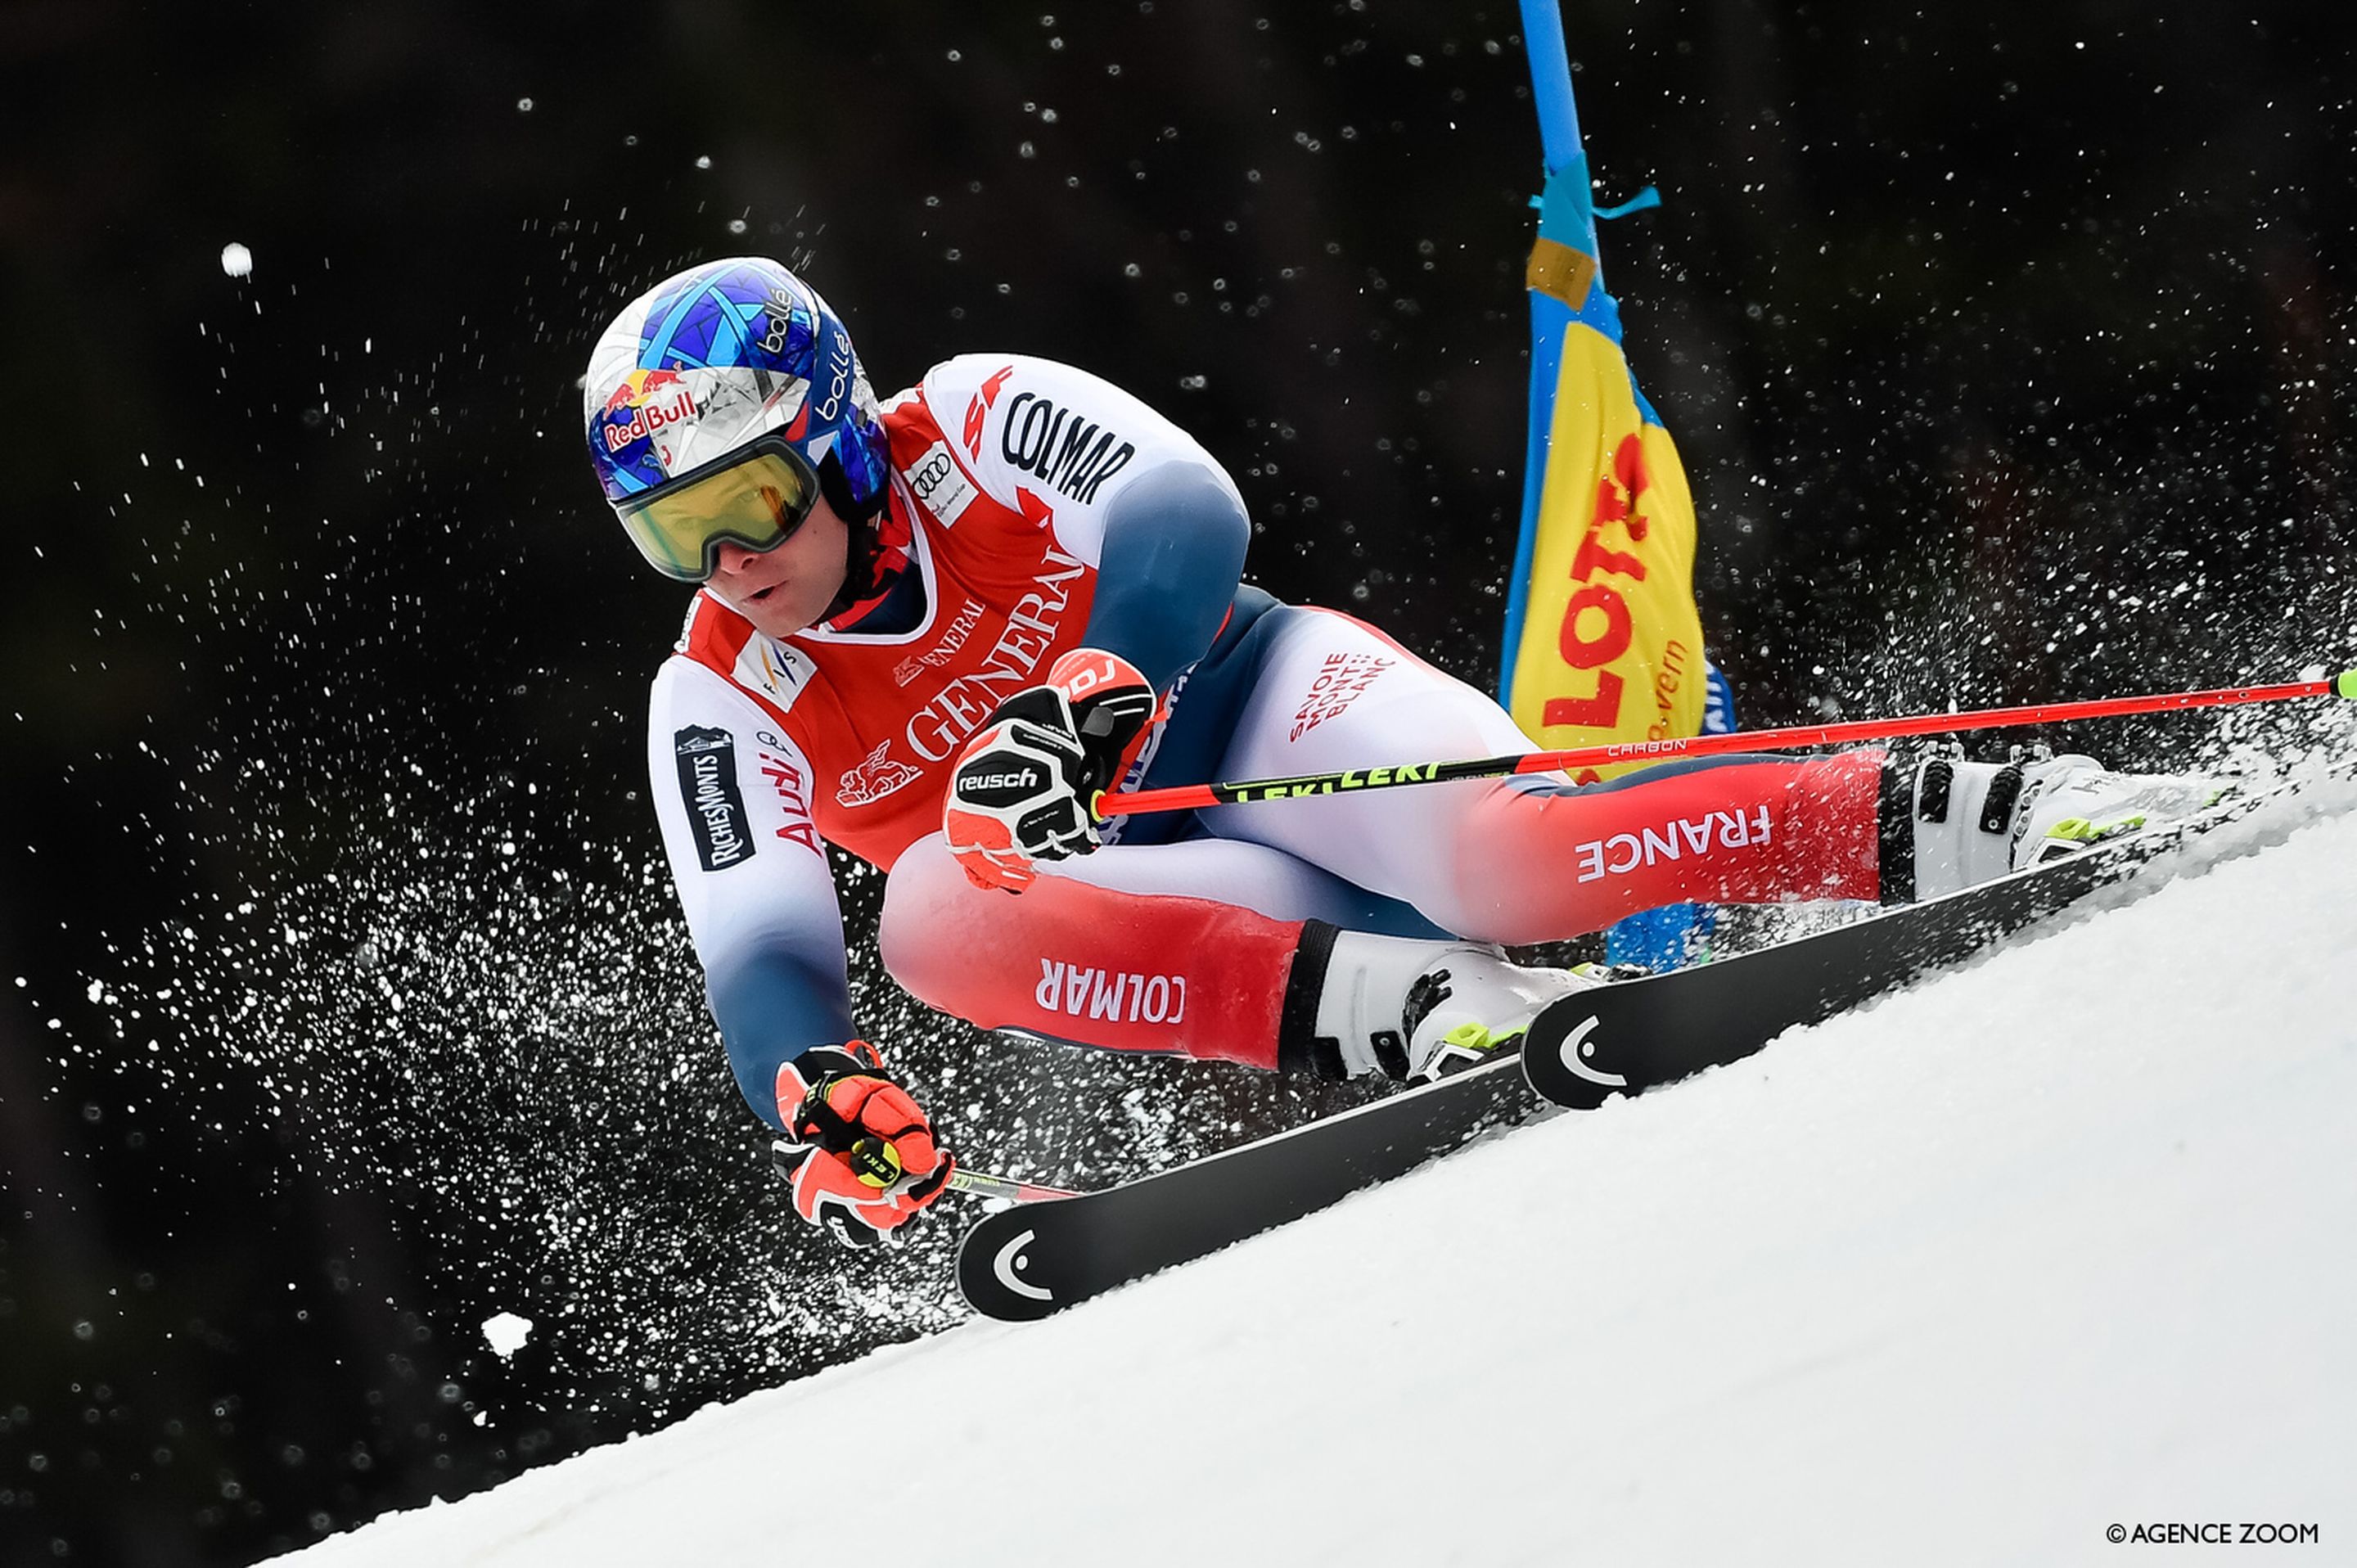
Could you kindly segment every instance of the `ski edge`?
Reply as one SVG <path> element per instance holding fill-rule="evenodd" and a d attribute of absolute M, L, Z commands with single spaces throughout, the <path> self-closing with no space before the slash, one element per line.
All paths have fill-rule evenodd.
<path fill-rule="evenodd" d="M 1527 1093 L 1518 1058 L 1507 1058 L 1362 1105 L 1114 1186 L 985 1216 L 970 1226 L 960 1240 L 955 1270 L 961 1294 L 977 1314 L 999 1322 L 1032 1322 L 1295 1222 L 1357 1194 L 1404 1176 L 1499 1132 L 1556 1114 L 1556 1108 Z M 1059 1293 L 1018 1277 L 1028 1265 L 1026 1251 L 1067 1206 L 1129 1202 L 1231 1173 L 1245 1164 L 1273 1161 L 1305 1141 L 1358 1130 L 1350 1124 L 1372 1116 L 1389 1121 L 1412 1112 L 1414 1101 L 1429 1094 L 1435 1104 L 1463 1096 L 1480 1107 L 1459 1126 L 1417 1130 L 1411 1125 L 1391 1139 L 1337 1153 L 1323 1165 L 1320 1180 L 1304 1185 L 1291 1200 L 1227 1211 L 1232 1222 L 1210 1227 L 1202 1244 L 1185 1248 L 1139 1267 L 1120 1270 Z"/>

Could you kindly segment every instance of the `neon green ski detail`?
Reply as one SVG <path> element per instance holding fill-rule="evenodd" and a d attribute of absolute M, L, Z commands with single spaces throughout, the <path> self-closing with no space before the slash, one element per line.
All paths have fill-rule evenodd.
<path fill-rule="evenodd" d="M 2341 673 L 2335 678 L 2334 688 L 2338 695 L 2344 699 L 2357 701 L 2357 670 L 2352 670 Z"/>
<path fill-rule="evenodd" d="M 1491 1050 L 1526 1033 L 1525 1026 L 1494 1034 L 1478 1022 L 1468 1022 L 1453 1028 L 1443 1036 L 1443 1045 L 1463 1051 L 1471 1052 Z"/>
<path fill-rule="evenodd" d="M 2050 828 L 2045 835 L 2048 840 L 2087 845 L 2113 837 L 2140 830 L 2146 825 L 2147 819 L 2143 813 L 2111 821 L 2100 825 L 2086 818 L 2070 818 L 2060 820 Z"/>

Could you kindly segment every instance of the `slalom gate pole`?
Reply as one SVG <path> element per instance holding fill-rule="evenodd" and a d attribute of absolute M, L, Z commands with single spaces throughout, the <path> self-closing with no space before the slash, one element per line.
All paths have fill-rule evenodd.
<path fill-rule="evenodd" d="M 1573 318 L 1574 304 L 1553 288 L 1538 286 L 1532 279 L 1545 244 L 1534 250 L 1525 274 L 1531 331 L 1523 499 L 1512 565 L 1509 576 L 1498 689 L 1499 703 L 1511 711 L 1512 684 L 1522 642 L 1538 532 L 1539 504 L 1546 477 L 1550 435 L 1564 346 Z M 1544 190 L 1555 190 L 1559 183 L 1585 194 L 1588 178 L 1564 30 L 1561 0 L 1520 0 L 1523 38 L 1540 132 Z M 1544 194 L 1532 204 L 1542 209 L 1541 226 L 1545 228 Z"/>
<path fill-rule="evenodd" d="M 961 1166 L 952 1171 L 947 1185 L 951 1190 L 988 1198 L 1002 1199 L 1019 1204 L 1040 1202 L 1079 1196 L 1072 1192 L 972 1170 Z"/>
<path fill-rule="evenodd" d="M 2061 722 L 2071 720 L 2284 701 L 2309 696 L 2334 696 L 2357 702 L 2357 669 L 2329 679 L 2281 684 L 2081 701 L 1957 713 L 1921 714 L 1654 741 L 1639 741 L 1456 761 L 1354 769 L 1290 778 L 1099 793 L 1092 806 L 1098 819 L 1151 811 L 1172 811 L 1485 778 L 1496 778 L 1638 761 L 1654 762 Z"/>

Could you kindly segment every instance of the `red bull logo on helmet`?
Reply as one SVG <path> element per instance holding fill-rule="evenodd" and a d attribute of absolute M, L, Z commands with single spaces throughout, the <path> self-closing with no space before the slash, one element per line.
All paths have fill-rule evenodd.
<path fill-rule="evenodd" d="M 664 427 L 694 419 L 700 412 L 685 378 L 672 371 L 655 370 L 630 371 L 609 396 L 604 406 L 601 434 L 605 450 L 611 455 Z"/>

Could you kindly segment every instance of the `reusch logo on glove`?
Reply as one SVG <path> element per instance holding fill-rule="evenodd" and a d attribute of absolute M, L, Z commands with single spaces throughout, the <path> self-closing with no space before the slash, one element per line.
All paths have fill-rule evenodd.
<path fill-rule="evenodd" d="M 1045 780 L 1038 769 L 1027 767 L 1016 771 L 968 772 L 959 775 L 958 785 L 960 793 L 970 798 L 977 798 L 985 792 L 996 793 L 1004 792 L 1007 800 L 1019 800 L 1038 789 Z"/>

